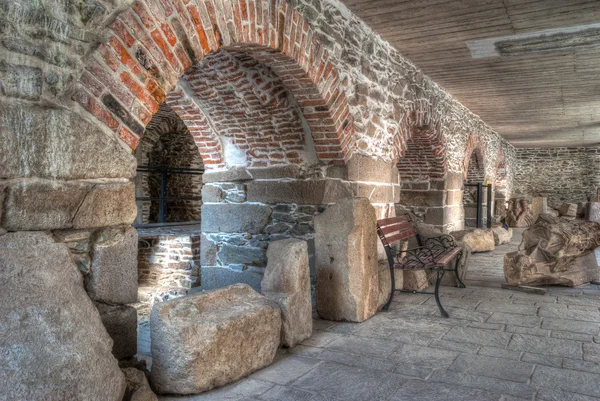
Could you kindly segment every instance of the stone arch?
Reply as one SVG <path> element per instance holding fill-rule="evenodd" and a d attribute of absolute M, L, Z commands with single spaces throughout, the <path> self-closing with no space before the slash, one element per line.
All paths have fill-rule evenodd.
<path fill-rule="evenodd" d="M 465 154 L 463 161 L 463 178 L 468 181 L 477 182 L 483 182 L 485 179 L 485 159 L 482 145 L 480 140 L 479 135 L 473 134 L 470 135 L 466 145 Z"/>
<path fill-rule="evenodd" d="M 187 4 L 158 0 L 138 0 L 129 8 L 117 16 L 107 31 L 108 40 L 92 53 L 79 81 L 80 87 L 73 99 L 115 133 L 131 148 L 135 149 L 146 124 L 176 86 L 177 81 L 186 70 L 209 54 L 223 48 L 246 52 L 272 69 L 294 96 L 312 133 L 316 152 L 320 160 L 342 165 L 349 157 L 354 144 L 353 121 L 333 60 L 321 44 L 319 37 L 308 25 L 302 15 L 282 0 L 267 3 L 251 0 L 246 3 L 200 1 Z M 224 167 L 223 146 L 213 138 L 207 137 L 199 148 L 207 167 L 215 168 Z M 182 99 L 186 113 L 192 113 L 189 99 Z"/>
<path fill-rule="evenodd" d="M 503 149 L 500 146 L 498 153 L 495 164 L 494 171 L 494 185 L 497 187 L 502 187 L 506 188 L 508 183 L 508 168 L 506 158 L 505 158 Z"/>
<path fill-rule="evenodd" d="M 418 116 L 423 113 L 412 113 L 412 118 L 405 118 L 406 126 L 401 130 L 405 139 L 397 164 L 400 173 L 401 179 L 409 181 L 420 181 L 432 179 L 443 179 L 446 175 L 447 170 L 446 149 L 445 141 L 438 124 L 425 118 Z"/>
<path fill-rule="evenodd" d="M 193 137 L 186 125 L 170 107 L 166 102 L 161 104 L 158 111 L 146 127 L 135 153 L 138 167 L 161 167 L 191 169 L 200 170 L 204 168 L 203 162 Z M 167 201 L 167 207 L 166 222 L 179 222 L 200 221 L 200 216 L 202 179 L 202 175 L 182 174 L 168 174 L 167 196 L 171 197 L 188 196 L 195 196 L 199 199 L 173 200 Z M 136 179 L 136 197 L 160 197 L 160 172 L 155 170 L 148 171 L 138 172 Z M 155 200 L 143 200 L 138 202 L 138 217 L 135 224 L 158 223 L 159 202 Z"/>

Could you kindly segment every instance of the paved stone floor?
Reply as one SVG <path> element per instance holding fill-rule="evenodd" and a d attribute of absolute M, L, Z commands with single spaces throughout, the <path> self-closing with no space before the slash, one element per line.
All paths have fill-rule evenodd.
<path fill-rule="evenodd" d="M 232 385 L 197 396 L 181 397 L 160 397 L 160 401 L 355 401 L 453 401 L 510 401 L 525 400 L 548 401 L 600 401 L 600 287 L 592 285 L 576 289 L 550 287 L 547 295 L 536 295 L 497 288 L 503 280 L 502 266 L 503 254 L 515 248 L 520 239 L 518 231 L 513 242 L 490 253 L 474 255 L 470 263 L 468 289 L 443 287 L 442 301 L 452 318 L 441 319 L 432 295 L 399 294 L 388 312 L 382 312 L 360 324 L 315 320 L 313 337 L 294 349 L 279 351 L 275 363 Z"/>
<path fill-rule="evenodd" d="M 230 386 L 193 397 L 161 397 L 162 401 L 184 400 L 229 401 L 254 400 L 325 401 L 378 400 L 471 401 L 502 400 L 585 401 L 600 400 L 600 290 L 596 285 L 582 289 L 554 289 L 547 295 L 536 295 L 513 291 L 482 287 L 460 289 L 447 287 L 443 289 L 443 302 L 450 314 L 451 319 L 441 319 L 431 296 L 403 294 L 397 296 L 389 312 L 383 312 L 360 324 L 316 320 L 313 336 L 295 349 L 280 351 L 274 364 Z"/>
<path fill-rule="evenodd" d="M 518 246 L 521 241 L 524 228 L 513 228 L 513 237 L 511 242 L 503 245 L 497 246 L 495 250 L 490 252 L 475 253 L 471 254 L 465 281 L 467 285 L 473 285 L 500 288 L 501 284 L 506 282 L 504 277 L 503 264 L 504 254 L 518 250 Z"/>

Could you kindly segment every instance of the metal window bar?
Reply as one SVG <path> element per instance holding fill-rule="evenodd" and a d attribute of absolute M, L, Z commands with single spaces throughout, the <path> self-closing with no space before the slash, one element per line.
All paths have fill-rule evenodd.
<path fill-rule="evenodd" d="M 136 170 L 137 173 L 160 173 L 160 193 L 159 197 L 136 197 L 136 202 L 141 201 L 159 201 L 159 206 L 158 223 L 140 224 L 136 225 L 136 227 L 153 226 L 170 224 L 166 221 L 167 209 L 167 202 L 177 200 L 202 200 L 201 196 L 185 196 L 171 197 L 167 196 L 167 187 L 169 175 L 202 175 L 206 171 L 202 168 L 179 168 L 159 166 L 152 166 L 146 165 L 144 166 L 139 166 Z"/>
<path fill-rule="evenodd" d="M 476 228 L 483 228 L 483 188 L 486 188 L 487 192 L 487 206 L 486 210 L 487 218 L 486 224 L 487 228 L 492 228 L 492 213 L 493 207 L 492 203 L 493 184 L 473 183 L 466 183 L 465 181 L 464 186 L 467 187 L 477 187 L 477 201 Z"/>

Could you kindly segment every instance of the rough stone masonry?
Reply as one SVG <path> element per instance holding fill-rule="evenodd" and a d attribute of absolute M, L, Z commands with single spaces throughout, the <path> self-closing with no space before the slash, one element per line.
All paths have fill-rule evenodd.
<path fill-rule="evenodd" d="M 153 115 L 165 101 L 185 124 L 207 171 L 203 178 L 201 259 L 207 279 L 214 276 L 216 285 L 238 280 L 258 285 L 266 263 L 265 252 L 268 242 L 285 237 L 314 238 L 312 218 L 340 199 L 355 196 L 368 198 L 380 218 L 392 215 L 404 189 L 419 190 L 432 202 L 424 213 L 426 221 L 446 230 L 462 228 L 461 187 L 473 152 L 480 154 L 484 178 L 494 180 L 502 163 L 506 187 L 510 188 L 515 149 L 383 40 L 338 1 L 230 0 L 84 0 L 77 3 L 42 0 L 0 2 L 0 233 L 39 230 L 50 232 L 57 241 L 65 242 L 90 294 L 99 301 L 120 304 L 134 302 L 137 274 L 123 274 L 115 266 L 135 267 L 132 258 L 136 242 L 130 226 L 138 214 L 135 202 L 135 152 Z M 416 156 L 429 161 L 424 175 L 396 168 L 401 159 Z M 22 310 L 27 304 L 11 304 L 6 307 Z M 109 244 L 120 252 L 104 252 Z M 115 288 L 128 289 L 117 298 Z M 273 112 L 271 121 L 264 115 Z"/>

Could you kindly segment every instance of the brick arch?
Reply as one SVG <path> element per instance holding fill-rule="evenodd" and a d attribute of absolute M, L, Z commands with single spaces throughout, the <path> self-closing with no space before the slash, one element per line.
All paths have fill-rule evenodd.
<path fill-rule="evenodd" d="M 508 175 L 507 164 L 503 149 L 500 146 L 496 160 L 494 171 L 494 185 L 497 187 L 506 187 L 507 185 Z"/>
<path fill-rule="evenodd" d="M 403 120 L 401 129 L 399 130 L 401 134 L 397 135 L 398 141 L 397 146 L 399 147 L 397 165 L 402 179 L 411 181 L 429 179 L 441 179 L 445 177 L 447 172 L 446 144 L 440 128 L 440 123 L 435 119 L 431 118 L 431 114 L 426 109 L 420 108 L 420 109 L 407 114 Z"/>
<path fill-rule="evenodd" d="M 107 41 L 91 54 L 79 80 L 80 88 L 72 98 L 111 130 L 117 133 L 123 142 L 134 150 L 145 127 L 162 102 L 168 100 L 168 94 L 176 88 L 177 81 L 186 70 L 209 54 L 223 48 L 244 51 L 273 70 L 293 95 L 311 130 L 317 155 L 323 162 L 342 163 L 349 158 L 354 145 L 354 130 L 352 117 L 333 59 L 323 47 L 318 35 L 312 30 L 302 16 L 283 0 L 267 2 L 255 0 L 244 2 L 200 0 L 186 4 L 179 0 L 138 0 L 131 7 L 119 14 L 108 28 Z M 199 149 L 207 167 L 222 167 L 224 162 L 221 144 L 213 138 L 205 138 Z M 191 111 L 192 106 L 185 97 L 182 101 Z M 180 116 L 187 124 L 190 116 Z M 171 104 L 178 113 L 177 105 Z"/>
<path fill-rule="evenodd" d="M 465 156 L 463 160 L 463 176 L 465 180 L 472 178 L 476 181 L 481 181 L 485 180 L 485 159 L 482 145 L 478 134 L 471 134 L 467 142 L 465 152 Z M 476 165 L 472 164 L 475 160 Z"/>

